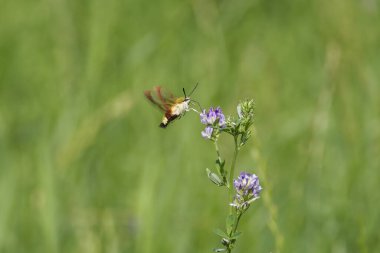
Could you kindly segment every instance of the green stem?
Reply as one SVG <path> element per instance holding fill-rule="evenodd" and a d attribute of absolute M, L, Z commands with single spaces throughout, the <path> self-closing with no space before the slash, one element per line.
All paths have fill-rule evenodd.
<path fill-rule="evenodd" d="M 234 228 L 232 229 L 229 235 L 229 237 L 231 237 L 236 233 L 239 223 L 241 217 L 243 213 L 241 212 L 239 212 L 237 218 Z M 232 249 L 229 247 L 227 247 L 227 251 L 230 253 L 232 252 Z"/>
<path fill-rule="evenodd" d="M 234 192 L 233 185 L 234 173 L 235 169 L 236 161 L 238 154 L 239 151 L 238 144 L 237 136 L 234 136 L 234 139 L 235 147 L 233 159 L 231 165 L 229 176 L 228 184 L 229 190 L 229 200 L 231 204 L 233 201 Z M 233 208 L 234 207 L 230 206 L 230 216 L 233 212 Z"/>
<path fill-rule="evenodd" d="M 219 162 L 221 162 L 221 160 L 219 148 L 217 142 L 218 141 L 214 141 L 214 144 L 215 148 L 218 158 Z"/>
<path fill-rule="evenodd" d="M 238 212 L 238 214 L 234 228 L 232 229 L 229 235 L 229 237 L 232 237 L 236 232 L 238 225 L 239 227 L 239 222 L 241 217 L 243 214 L 242 212 Z M 230 246 L 228 246 L 227 249 L 228 252 L 231 253 L 232 249 L 231 250 Z M 232 243 L 235 244 L 235 242 Z"/>
<path fill-rule="evenodd" d="M 240 219 L 243 213 L 239 212 L 236 223 L 234 228 L 231 232 L 230 237 L 234 234 L 236 233 Z"/>
<path fill-rule="evenodd" d="M 234 142 L 235 146 L 233 158 L 231 165 L 228 182 L 229 192 L 229 203 L 232 203 L 234 195 L 233 182 L 235 168 L 237 156 L 239 151 L 238 144 L 238 137 L 236 136 L 234 136 Z M 236 231 L 240 218 L 241 214 L 240 213 L 236 222 L 235 227 L 231 232 L 229 236 L 233 236 L 231 235 Z M 231 215 L 232 215 L 234 210 L 233 208 L 235 207 L 230 206 L 229 213 Z M 227 252 L 230 253 L 231 253 L 232 249 L 229 248 L 231 247 L 227 247 Z"/>

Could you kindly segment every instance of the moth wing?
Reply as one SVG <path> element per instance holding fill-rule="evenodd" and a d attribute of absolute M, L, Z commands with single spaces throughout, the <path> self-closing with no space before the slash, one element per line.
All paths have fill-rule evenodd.
<path fill-rule="evenodd" d="M 150 102 L 156 106 L 161 110 L 165 112 L 167 111 L 166 107 L 157 100 L 153 95 L 153 91 L 152 90 L 148 90 L 144 91 L 144 93 L 145 96 Z"/>
<path fill-rule="evenodd" d="M 169 109 L 172 106 L 176 103 L 176 96 L 174 96 L 171 92 L 164 88 L 160 86 L 156 86 L 155 88 L 154 86 L 154 94 L 157 100 L 158 100 L 165 106 Z"/>
<path fill-rule="evenodd" d="M 166 112 L 170 111 L 171 107 L 176 103 L 176 97 L 169 91 L 168 91 L 160 86 L 156 86 L 151 90 L 147 90 L 143 93 L 149 101 L 150 101 L 160 109 L 165 112 Z"/>

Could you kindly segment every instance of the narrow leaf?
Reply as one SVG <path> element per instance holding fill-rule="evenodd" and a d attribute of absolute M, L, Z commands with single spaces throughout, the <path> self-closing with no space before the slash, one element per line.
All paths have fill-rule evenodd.
<path fill-rule="evenodd" d="M 215 184 L 219 186 L 220 186 L 224 185 L 223 181 L 214 173 L 212 172 L 207 168 L 206 169 L 207 175 L 210 180 Z"/>
<path fill-rule="evenodd" d="M 219 236 L 223 238 L 229 239 L 229 237 L 225 232 L 218 228 L 216 228 L 215 230 L 214 228 L 214 233 Z"/>
<path fill-rule="evenodd" d="M 243 232 L 235 232 L 231 237 L 230 239 L 233 240 L 233 239 L 237 239 L 242 233 Z"/>
<path fill-rule="evenodd" d="M 223 185 L 226 185 L 227 183 L 227 177 L 226 179 L 227 172 L 224 170 L 225 160 L 222 161 L 218 159 L 215 161 L 216 167 L 215 165 L 216 170 L 221 178 L 222 178 Z"/>
<path fill-rule="evenodd" d="M 232 231 L 234 227 L 237 220 L 237 219 L 236 215 L 232 214 L 228 216 L 226 220 L 226 226 L 227 234 L 231 234 Z"/>

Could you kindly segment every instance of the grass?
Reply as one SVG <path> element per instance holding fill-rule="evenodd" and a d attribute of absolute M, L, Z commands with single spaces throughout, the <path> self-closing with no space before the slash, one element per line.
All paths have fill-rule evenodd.
<path fill-rule="evenodd" d="M 0 14 L 0 252 L 209 252 L 218 242 L 211 229 L 222 226 L 229 208 L 224 205 L 227 197 L 206 179 L 205 168 L 211 166 L 215 155 L 212 144 L 200 138 L 201 125 L 198 116 L 191 113 L 164 131 L 157 127 L 162 116 L 143 99 L 143 90 L 160 84 L 181 95 L 182 86 L 189 90 L 198 80 L 200 85 L 194 96 L 205 107 L 220 105 L 226 114 L 234 114 L 237 101 L 246 98 L 254 98 L 257 106 L 256 135 L 240 153 L 237 170 L 249 169 L 263 179 L 263 196 L 242 220 L 241 229 L 243 233 L 235 252 L 375 252 L 380 250 L 378 229 L 380 201 L 377 191 L 380 180 L 380 97 L 379 22 L 379 7 L 376 1 L 220 1 L 115 1 L 63 1 L 34 1 L 18 0 L 3 2 Z M 231 139 L 222 139 L 221 150 L 225 157 L 232 157 Z"/>

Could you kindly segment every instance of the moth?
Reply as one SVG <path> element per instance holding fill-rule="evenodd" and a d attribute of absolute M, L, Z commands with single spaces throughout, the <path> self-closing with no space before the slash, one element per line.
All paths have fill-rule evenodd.
<path fill-rule="evenodd" d="M 183 89 L 184 97 L 176 97 L 169 91 L 160 86 L 157 86 L 150 90 L 146 90 L 144 93 L 145 97 L 153 104 L 159 108 L 160 110 L 164 112 L 164 115 L 161 122 L 159 126 L 162 128 L 166 128 L 170 123 L 179 118 L 183 116 L 187 112 L 191 109 L 194 110 L 194 109 L 190 107 L 190 103 L 195 100 L 191 100 L 190 97 L 199 84 L 197 83 L 193 89 L 187 97 L 184 87 Z"/>

